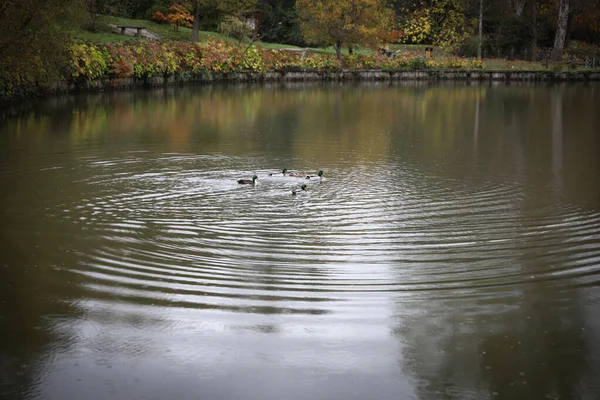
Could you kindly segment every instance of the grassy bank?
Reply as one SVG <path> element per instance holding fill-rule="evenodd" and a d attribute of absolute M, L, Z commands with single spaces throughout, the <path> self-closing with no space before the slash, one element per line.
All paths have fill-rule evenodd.
<path fill-rule="evenodd" d="M 425 60 L 425 46 L 405 45 L 392 45 L 389 49 L 394 51 L 394 57 L 388 57 L 369 49 L 357 49 L 351 56 L 345 51 L 341 62 L 336 59 L 333 49 L 314 49 L 304 54 L 293 50 L 294 46 L 256 42 L 252 46 L 213 32 L 200 32 L 200 43 L 191 43 L 192 30 L 181 26 L 177 32 L 170 26 L 147 21 L 104 16 L 101 20 L 99 31 L 94 33 L 81 30 L 71 31 L 73 41 L 69 44 L 65 65 L 60 68 L 62 76 L 57 79 L 63 83 L 72 83 L 80 87 L 99 79 L 137 78 L 142 80 L 155 77 L 172 78 L 176 81 L 201 81 L 211 74 L 247 72 L 314 70 L 328 71 L 353 70 L 384 70 L 391 71 L 414 70 L 479 70 L 483 69 L 531 71 L 547 69 L 545 64 L 498 60 L 484 61 L 455 57 L 435 48 L 432 59 Z M 28 97 L 48 91 L 50 86 L 57 85 L 57 81 L 41 84 L 18 71 L 10 70 L 0 78 L 0 104 L 12 99 Z M 157 36 L 160 40 L 151 40 L 123 35 L 114 31 L 109 25 L 142 26 L 149 32 Z M 567 68 L 566 64 L 558 64 L 550 68 L 554 73 Z M 280 51 L 283 47 L 293 51 Z"/>
<path fill-rule="evenodd" d="M 126 26 L 136 26 L 145 27 L 147 31 L 157 36 L 159 41 L 182 41 L 189 42 L 192 38 L 192 29 L 181 25 L 176 32 L 171 25 L 163 24 L 159 24 L 149 20 L 131 19 L 112 16 L 100 16 L 98 26 L 100 32 L 91 32 L 81 29 L 72 32 L 72 36 L 77 39 L 99 43 L 105 43 L 131 41 L 148 41 L 145 39 L 124 35 L 113 30 L 109 25 Z M 204 31 L 199 31 L 199 38 L 200 42 L 205 42 L 211 39 L 216 39 L 232 43 L 238 43 L 238 40 L 221 34 L 216 32 Z M 281 44 L 276 44 L 261 42 L 256 42 L 266 48 L 295 48 L 296 46 Z"/>

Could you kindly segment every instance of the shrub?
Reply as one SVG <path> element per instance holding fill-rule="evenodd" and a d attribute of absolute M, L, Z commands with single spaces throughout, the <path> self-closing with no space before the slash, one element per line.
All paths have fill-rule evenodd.
<path fill-rule="evenodd" d="M 427 66 L 430 68 L 459 69 L 482 69 L 484 65 L 482 61 L 477 59 L 455 58 L 447 58 L 443 59 L 437 60 L 430 59 L 426 61 Z"/>
<path fill-rule="evenodd" d="M 600 46 L 584 42 L 572 40 L 568 45 L 563 54 L 563 61 L 570 63 L 570 68 L 575 69 L 577 63 L 584 64 L 587 58 L 596 58 L 600 57 Z"/>
<path fill-rule="evenodd" d="M 248 24 L 238 18 L 234 16 L 227 16 L 222 19 L 219 28 L 219 32 L 225 35 L 236 39 L 240 41 L 247 40 L 252 36 L 252 30 Z"/>
<path fill-rule="evenodd" d="M 331 55 L 315 54 L 310 54 L 300 59 L 300 68 L 307 69 L 320 69 L 333 71 L 334 70 L 339 70 L 341 67 L 341 65 L 335 56 Z"/>
<path fill-rule="evenodd" d="M 345 56 L 341 65 L 334 55 L 318 53 L 308 54 L 303 57 L 299 54 L 254 46 L 247 48 L 228 42 L 212 39 L 203 43 L 177 42 L 144 42 L 134 41 L 102 45 L 75 41 L 69 48 L 71 53 L 71 77 L 77 79 L 91 80 L 103 77 L 127 77 L 131 76 L 142 78 L 157 76 L 204 76 L 211 73 L 226 73 L 247 70 L 257 72 L 272 70 L 315 69 L 332 71 L 339 70 L 342 66 L 353 69 L 392 69 L 459 68 L 466 69 L 483 68 L 481 60 L 460 58 L 448 58 L 435 61 L 431 59 L 426 61 L 415 52 L 396 52 L 394 58 L 389 58 L 380 54 L 370 55 L 355 54 Z"/>
<path fill-rule="evenodd" d="M 471 36 L 463 43 L 458 51 L 459 55 L 466 57 L 477 57 L 479 41 L 479 36 Z"/>
<path fill-rule="evenodd" d="M 401 31 L 397 30 L 392 30 L 389 34 L 390 43 L 402 43 L 402 39 L 404 35 L 405 34 Z"/>
<path fill-rule="evenodd" d="M 145 19 L 154 21 L 159 22 L 154 19 L 155 14 L 159 13 L 165 18 L 162 22 L 162 23 L 166 22 L 166 15 L 168 14 L 168 7 L 159 4 L 155 4 L 145 12 L 144 17 Z"/>
<path fill-rule="evenodd" d="M 427 64 L 424 58 L 420 57 L 415 57 L 410 60 L 410 61 L 408 65 L 410 69 L 423 69 L 427 68 Z"/>
<path fill-rule="evenodd" d="M 564 68 L 564 64 L 561 62 L 554 62 L 552 65 L 552 71 L 556 73 L 563 72 Z"/>
<path fill-rule="evenodd" d="M 155 23 L 163 24 L 167 22 L 167 17 L 162 11 L 158 10 L 152 14 L 152 21 L 157 22 Z"/>
<path fill-rule="evenodd" d="M 106 50 L 106 49 L 98 45 L 91 43 L 75 42 L 68 48 L 71 52 L 71 68 L 72 70 L 71 77 L 78 79 L 82 79 L 93 80 L 105 76 L 109 71 L 110 56 Z"/>

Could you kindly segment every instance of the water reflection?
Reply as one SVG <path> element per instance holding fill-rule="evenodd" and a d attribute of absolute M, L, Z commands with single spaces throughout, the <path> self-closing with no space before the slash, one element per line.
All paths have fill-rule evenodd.
<path fill-rule="evenodd" d="M 50 100 L 0 125 L 0 184 L 4 188 L 0 270 L 0 373 L 2 398 L 282 398 L 411 398 L 594 398 L 600 394 L 595 378 L 600 370 L 598 313 L 600 273 L 600 193 L 597 98 L 594 86 L 377 84 L 363 85 L 311 84 L 177 88 L 148 92 L 65 97 Z M 308 181 L 309 191 L 293 197 L 290 190 L 304 180 L 267 175 L 282 168 L 325 172 L 325 181 Z M 258 187 L 241 187 L 235 181 L 256 174 L 261 178 Z"/>

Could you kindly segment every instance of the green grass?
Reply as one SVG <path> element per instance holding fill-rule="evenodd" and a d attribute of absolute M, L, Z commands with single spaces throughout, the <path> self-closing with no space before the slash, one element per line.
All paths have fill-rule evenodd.
<path fill-rule="evenodd" d="M 147 40 L 114 32 L 108 25 L 139 26 L 145 27 L 147 31 L 157 36 L 161 40 L 191 41 L 192 35 L 192 29 L 185 27 L 181 27 L 176 31 L 169 25 L 156 23 L 152 21 L 137 19 L 130 19 L 111 16 L 101 16 L 99 20 L 102 27 L 102 32 L 95 33 L 82 30 L 74 32 L 74 36 L 81 39 L 102 42 L 109 42 L 133 40 Z M 200 40 L 207 40 L 211 37 L 229 41 L 232 41 L 232 39 L 214 32 L 200 32 Z"/>
<path fill-rule="evenodd" d="M 110 16 L 101 16 L 99 20 L 101 27 L 101 32 L 94 33 L 84 30 L 73 31 L 72 35 L 79 39 L 105 43 L 110 42 L 118 42 L 134 40 L 138 40 L 143 41 L 147 39 L 124 35 L 113 31 L 109 24 L 120 26 L 141 26 L 145 27 L 147 31 L 157 36 L 159 40 L 187 41 L 191 41 L 192 37 L 192 29 L 180 26 L 176 32 L 171 25 L 163 24 L 159 24 L 148 20 L 132 19 Z M 199 31 L 199 41 L 207 41 L 212 38 L 234 43 L 238 43 L 238 40 L 221 34 L 216 32 L 204 31 Z M 255 42 L 263 47 L 276 49 L 285 48 L 298 48 L 295 46 L 275 43 Z M 241 44 L 248 44 L 248 42 L 244 42 Z"/>

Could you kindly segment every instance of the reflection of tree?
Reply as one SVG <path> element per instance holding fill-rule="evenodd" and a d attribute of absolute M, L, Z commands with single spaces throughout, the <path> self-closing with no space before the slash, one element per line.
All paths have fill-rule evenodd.
<path fill-rule="evenodd" d="M 36 381 L 43 368 L 43 364 L 51 358 L 52 352 L 64 349 L 71 345 L 72 339 L 59 330 L 56 323 L 62 317 L 77 315 L 77 311 L 64 299 L 77 297 L 79 291 L 76 285 L 65 285 L 64 282 L 71 281 L 74 277 L 66 273 L 55 271 L 56 266 L 60 264 L 56 249 L 42 251 L 48 248 L 43 242 L 53 239 L 49 234 L 42 237 L 38 234 L 46 229 L 36 230 L 32 235 L 17 228 L 21 225 L 17 217 L 8 215 L 3 220 L 3 226 L 0 232 L 0 252 L 2 256 L 0 270 L 0 398 L 5 399 L 29 398 L 36 389 Z M 31 218 L 44 218 L 32 211 Z"/>
<path fill-rule="evenodd" d="M 459 235 L 470 229 L 481 243 L 475 248 L 431 249 L 419 259 L 413 259 L 397 278 L 398 284 L 407 285 L 407 274 L 410 281 L 427 282 L 432 275 L 440 280 L 440 290 L 468 274 L 460 290 L 444 290 L 413 293 L 414 300 L 399 299 L 396 313 L 400 324 L 393 329 L 404 345 L 402 360 L 406 372 L 416 377 L 422 399 L 466 399 L 595 398 L 598 394 L 592 372 L 600 368 L 600 355 L 594 347 L 596 340 L 584 332 L 592 317 L 585 312 L 586 302 L 576 277 L 552 275 L 556 269 L 567 271 L 575 266 L 572 258 L 573 230 L 568 227 L 558 227 L 541 235 L 532 233 L 540 230 L 540 221 L 560 221 L 562 211 L 552 199 L 539 194 L 548 192 L 547 184 L 551 181 L 553 153 L 549 145 L 552 141 L 552 131 L 545 130 L 546 138 L 520 138 L 526 132 L 516 131 L 512 148 L 519 147 L 519 152 L 533 151 L 531 141 L 538 140 L 546 145 L 543 149 L 546 153 L 536 154 L 541 160 L 526 159 L 528 178 L 540 168 L 546 176 L 523 187 L 523 196 L 514 196 L 515 224 L 509 214 L 503 215 L 510 225 L 499 230 L 478 220 L 455 218 L 449 221 L 431 219 L 422 229 L 432 233 L 448 224 Z M 436 269 L 425 268 L 428 275 L 418 273 L 431 258 L 436 258 Z M 507 244 L 496 248 L 491 239 L 500 239 Z M 483 288 L 472 287 L 482 281 L 493 285 Z M 439 171 L 438 175 L 456 174 L 455 171 Z M 475 280 L 491 275 L 496 279 Z M 507 116 L 509 121 L 514 117 L 511 111 Z M 457 189 L 453 194 L 455 198 L 461 194 Z M 469 228 L 462 228 L 461 222 L 466 222 Z M 481 140 L 486 143 L 485 131 Z"/>
<path fill-rule="evenodd" d="M 457 252 L 446 252 L 446 262 L 440 262 L 437 276 L 468 270 L 474 280 L 479 271 L 496 271 L 502 284 L 502 273 L 507 266 L 518 269 L 519 283 L 482 289 L 472 288 L 467 281 L 461 290 L 445 290 L 413 294 L 418 300 L 398 300 L 397 317 L 400 322 L 394 331 L 404 344 L 402 362 L 406 372 L 417 378 L 421 399 L 466 399 L 595 398 L 598 394 L 592 372 L 600 368 L 595 341 L 584 332 L 590 318 L 581 289 L 572 287 L 576 282 L 568 278 L 544 281 L 556 268 L 568 268 L 572 260 L 560 255 L 569 254 L 571 231 L 561 232 L 559 228 L 546 235 L 530 235 L 540 221 L 561 216 L 547 214 L 549 207 L 560 213 L 552 199 L 540 194 L 555 186 L 556 179 L 569 179 L 563 169 L 585 164 L 591 166 L 598 161 L 580 144 L 591 141 L 583 136 L 595 122 L 588 104 L 578 103 L 586 109 L 579 124 L 585 127 L 571 137 L 563 134 L 563 125 L 569 126 L 566 109 L 571 107 L 566 99 L 575 98 L 576 89 L 555 88 L 551 97 L 542 89 L 527 87 L 487 90 L 485 98 L 480 104 L 477 96 L 461 103 L 475 121 L 475 129 L 451 132 L 457 126 L 473 126 L 473 122 L 448 126 L 416 149 L 426 154 L 411 154 L 413 163 L 435 158 L 439 144 L 444 149 L 442 156 L 450 160 L 447 168 L 434 170 L 436 176 L 443 178 L 459 177 L 463 181 L 474 174 L 460 167 L 491 168 L 484 176 L 503 175 L 521 177 L 524 203 L 515 203 L 515 209 L 520 210 L 519 221 L 502 239 L 511 241 L 512 251 L 498 255 L 490 246 L 465 249 L 462 256 L 476 260 L 465 265 L 463 259 L 455 260 Z M 416 127 L 407 131 L 416 132 L 408 137 L 394 136 L 394 144 L 400 146 L 415 143 L 430 132 Z M 563 162 L 563 154 L 575 156 L 578 150 L 587 154 L 582 159 Z M 428 276 L 420 276 L 417 267 L 409 279 L 427 283 Z M 482 227 L 483 236 L 493 238 L 496 234 L 492 227 Z M 570 193 L 556 193 L 576 202 L 583 197 Z M 581 181 L 571 176 L 572 186 L 581 191 Z M 460 220 L 454 219 L 452 229 L 461 233 Z M 398 284 L 406 284 L 407 280 L 404 272 L 398 276 Z M 473 141 L 476 145 L 473 152 L 455 154 L 464 149 L 473 148 Z M 445 253 L 431 250 L 426 258 Z M 422 229 L 434 228 L 432 221 Z M 469 221 L 471 230 L 478 222 Z M 438 128 L 434 125 L 426 125 L 434 131 Z M 567 141 L 575 148 L 564 146 Z M 591 204 L 597 207 L 597 199 Z"/>
<path fill-rule="evenodd" d="M 561 140 L 561 173 L 565 195 L 585 201 L 598 197 L 600 193 L 582 190 L 581 179 L 598 182 L 600 163 L 597 146 L 590 146 L 599 117 L 595 111 L 599 105 L 591 90 L 576 86 L 558 86 L 552 89 L 552 96 L 548 96 L 548 88 L 540 86 L 435 85 L 407 84 L 292 85 L 238 86 L 171 89 L 138 93 L 114 93 L 109 95 L 71 97 L 55 105 L 55 111 L 50 107 L 41 107 L 38 113 L 8 125 L 10 131 L 25 141 L 50 141 L 66 124 L 72 144 L 109 140 L 113 143 L 135 144 L 141 142 L 161 143 L 164 151 L 243 154 L 258 148 L 276 148 L 283 159 L 298 158 L 312 163 L 307 168 L 331 159 L 332 153 L 351 155 L 376 162 L 386 153 L 400 153 L 402 162 L 414 163 L 428 169 L 444 166 L 435 172 L 451 176 L 482 165 L 495 175 L 528 174 L 522 178 L 530 182 L 546 181 L 553 178 L 546 173 L 548 165 L 557 165 L 557 125 L 570 133 Z M 554 113 L 560 101 L 561 114 Z M 22 133 L 30 131 L 39 132 L 34 136 Z M 555 118 L 563 119 L 560 125 Z"/>
<path fill-rule="evenodd" d="M 414 308 L 395 331 L 404 344 L 402 359 L 406 372 L 417 378 L 422 399 L 479 399 L 584 398 L 583 393 L 592 394 L 594 381 L 586 373 L 590 368 L 590 361 L 599 355 L 589 354 L 589 343 L 583 338 L 581 328 L 587 325 L 578 298 L 568 291 L 560 291 L 552 283 L 530 286 L 525 285 L 515 290 L 472 290 L 467 298 L 463 292 L 448 291 L 441 294 L 421 297 L 421 302 L 410 302 Z"/>

